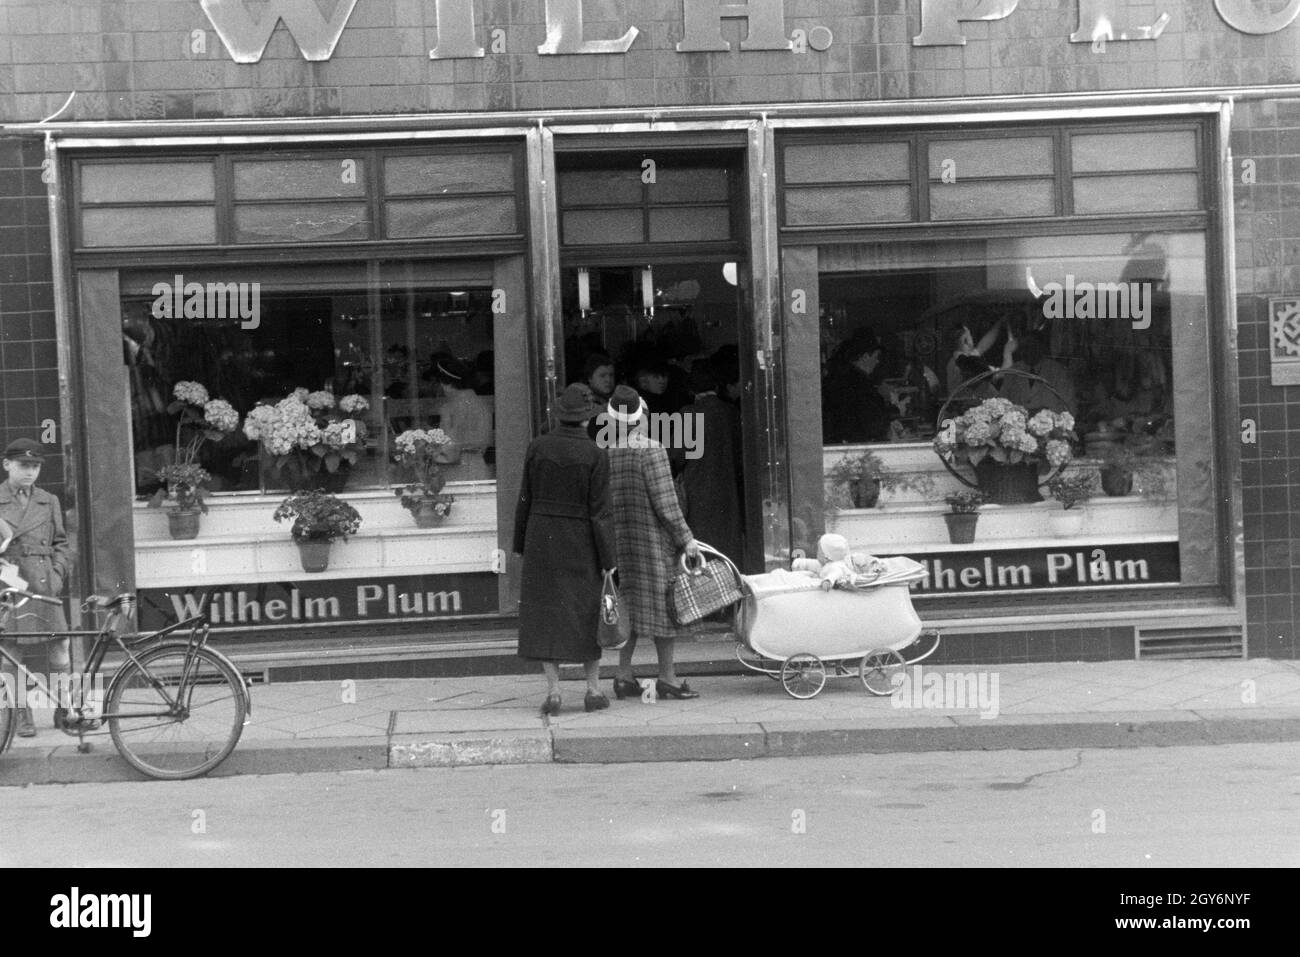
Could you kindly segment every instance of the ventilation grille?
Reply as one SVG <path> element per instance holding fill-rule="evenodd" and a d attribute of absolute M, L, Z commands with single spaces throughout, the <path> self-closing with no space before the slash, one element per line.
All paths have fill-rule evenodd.
<path fill-rule="evenodd" d="M 1243 631 L 1239 626 L 1229 626 L 1211 627 L 1188 627 L 1157 629 L 1138 629 L 1138 660 L 1149 659 L 1244 658 L 1245 654 Z"/>

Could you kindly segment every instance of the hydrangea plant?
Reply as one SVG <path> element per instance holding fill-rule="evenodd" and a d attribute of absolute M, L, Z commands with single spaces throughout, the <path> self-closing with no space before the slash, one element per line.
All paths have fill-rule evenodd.
<path fill-rule="evenodd" d="M 935 451 L 949 463 L 964 463 L 974 467 L 987 458 L 1004 464 L 1044 463 L 1055 469 L 1062 469 L 1073 458 L 1072 443 L 1076 441 L 1074 417 L 1069 413 L 1057 413 L 1044 409 L 1030 416 L 1025 408 L 1005 398 L 996 397 L 988 399 L 954 419 L 945 420 L 934 440 Z"/>

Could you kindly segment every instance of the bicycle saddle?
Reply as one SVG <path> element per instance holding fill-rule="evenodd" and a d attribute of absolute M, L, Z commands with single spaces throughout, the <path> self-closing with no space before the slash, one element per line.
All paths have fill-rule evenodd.
<path fill-rule="evenodd" d="M 131 593 L 121 593 L 111 598 L 98 595 L 90 595 L 84 599 L 81 607 L 82 611 L 128 608 L 135 603 L 135 596 Z"/>

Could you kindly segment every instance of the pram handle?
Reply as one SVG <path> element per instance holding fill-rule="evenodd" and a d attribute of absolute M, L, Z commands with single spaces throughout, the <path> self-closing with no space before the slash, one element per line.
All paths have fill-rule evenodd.
<path fill-rule="evenodd" d="M 704 562 L 703 556 L 706 554 L 714 556 L 723 561 L 736 577 L 738 583 L 743 581 L 741 572 L 732 560 L 722 552 L 696 539 L 696 544 L 700 550 L 701 558 L 698 567 L 692 567 L 684 551 L 680 557 L 680 563 L 685 571 L 692 574 L 698 574 L 702 573 Z"/>

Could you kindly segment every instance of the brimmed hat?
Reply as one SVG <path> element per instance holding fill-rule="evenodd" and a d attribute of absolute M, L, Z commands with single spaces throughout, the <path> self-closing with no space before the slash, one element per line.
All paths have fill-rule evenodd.
<path fill-rule="evenodd" d="M 554 409 L 555 418 L 560 422 L 569 423 L 581 423 L 594 417 L 598 411 L 593 401 L 590 388 L 580 383 L 575 383 L 568 386 L 557 399 Z"/>
<path fill-rule="evenodd" d="M 22 462 L 41 463 L 45 460 L 44 448 L 41 444 L 30 438 L 21 438 L 11 442 L 5 449 L 3 453 L 3 459 Z"/>
<path fill-rule="evenodd" d="M 646 404 L 637 391 L 627 385 L 620 385 L 615 389 L 608 404 L 607 411 L 612 418 L 619 422 L 630 424 L 638 422 L 646 410 Z"/>

